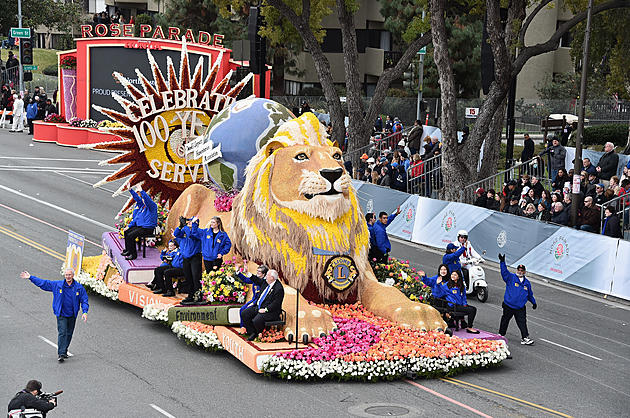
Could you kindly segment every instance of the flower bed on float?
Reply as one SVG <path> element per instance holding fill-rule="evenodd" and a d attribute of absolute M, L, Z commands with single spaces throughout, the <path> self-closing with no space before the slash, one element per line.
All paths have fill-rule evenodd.
<path fill-rule="evenodd" d="M 429 303 L 431 296 L 431 289 L 421 281 L 423 274 L 415 268 L 411 268 L 409 264 L 409 260 L 402 261 L 390 256 L 388 264 L 372 262 L 373 271 L 378 281 L 397 288 L 411 300 L 416 302 Z"/>
<path fill-rule="evenodd" d="M 314 379 L 324 379 L 373 381 L 380 379 L 388 380 L 405 377 L 412 372 L 419 377 L 428 378 L 455 374 L 467 370 L 496 366 L 510 354 L 504 341 L 491 341 L 476 339 L 463 340 L 457 337 L 450 337 L 438 331 L 426 332 L 402 327 L 383 318 L 378 317 L 367 311 L 359 304 L 354 305 L 321 306 L 331 312 L 338 329 L 329 335 L 313 340 L 315 345 L 303 350 L 281 353 L 269 358 L 261 368 L 265 373 L 287 379 L 307 380 Z"/>
<path fill-rule="evenodd" d="M 305 349 L 283 352 L 269 357 L 260 368 L 267 375 L 289 380 L 306 380 L 323 379 L 370 381 L 399 379 L 412 375 L 423 378 L 455 375 L 464 371 L 498 366 L 509 354 L 506 342 L 450 337 L 438 331 L 426 332 L 404 327 L 373 314 L 358 303 L 351 305 L 316 305 L 331 312 L 338 329 L 329 335 L 316 339 Z M 95 256 L 83 259 L 83 272 L 77 276 L 77 280 L 89 289 L 113 300 L 119 299 L 116 284 L 119 274 L 107 274 L 109 268 L 115 268 L 107 255 Z M 198 346 L 208 351 L 224 350 L 212 326 L 197 322 L 177 321 L 171 325 L 171 331 L 188 344 Z M 153 321 L 167 322 L 170 305 L 154 304 L 144 306 L 142 316 Z M 280 330 L 272 329 L 263 332 L 256 341 L 265 343 L 283 341 L 283 334 Z M 226 277 L 234 273 L 232 264 L 220 274 Z"/>
<path fill-rule="evenodd" d="M 208 351 L 213 351 L 224 350 L 217 336 L 213 331 L 214 327 L 197 322 L 177 321 L 172 324 L 171 329 L 177 336 L 180 339 L 184 340 L 187 344 L 200 346 Z"/>
<path fill-rule="evenodd" d="M 119 289 L 124 280 L 117 270 L 113 262 L 104 251 L 100 256 L 84 257 L 82 264 L 82 271 L 74 278 L 89 291 L 100 295 L 115 301 L 119 299 Z"/>
<path fill-rule="evenodd" d="M 203 272 L 201 284 L 202 287 L 201 292 L 203 299 L 207 301 L 211 304 L 222 304 L 245 303 L 245 299 L 247 291 L 246 285 L 236 279 L 236 271 L 234 263 L 235 257 L 231 260 L 225 260 L 222 266 L 207 273 Z"/>

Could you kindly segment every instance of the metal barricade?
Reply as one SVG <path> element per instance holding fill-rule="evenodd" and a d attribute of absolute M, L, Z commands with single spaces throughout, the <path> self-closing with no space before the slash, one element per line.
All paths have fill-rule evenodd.
<path fill-rule="evenodd" d="M 531 177 L 536 177 L 543 185 L 544 189 L 551 190 L 551 180 L 545 176 L 545 168 L 541 158 L 537 156 L 530 160 L 517 164 L 506 170 L 501 171 L 494 175 L 466 186 L 460 193 L 459 202 L 473 204 L 476 198 L 475 191 L 479 188 L 486 190 L 493 189 L 499 194 L 508 181 L 513 180 L 518 181 L 523 174 L 527 174 Z"/>
<path fill-rule="evenodd" d="M 0 72 L 0 77 L 2 84 L 8 84 L 13 86 L 11 87 L 17 90 L 19 89 L 19 67 L 10 67 L 12 68 L 5 69 Z"/>
<path fill-rule="evenodd" d="M 437 197 L 444 184 L 441 171 L 442 159 L 442 154 L 437 155 L 417 163 L 412 162 L 407 172 L 407 192 L 411 194 L 416 194 L 427 197 Z"/>
<path fill-rule="evenodd" d="M 626 194 L 619 196 L 604 203 L 601 207 L 600 219 L 601 219 L 600 231 L 603 232 L 605 220 L 605 211 L 607 208 L 611 208 L 614 214 L 618 217 L 620 224 L 622 238 L 626 240 L 630 240 L 630 192 L 626 193 Z"/>

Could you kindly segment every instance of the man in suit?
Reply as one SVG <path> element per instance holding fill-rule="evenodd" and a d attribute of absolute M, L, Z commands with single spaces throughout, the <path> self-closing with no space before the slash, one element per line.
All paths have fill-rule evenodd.
<path fill-rule="evenodd" d="M 260 296 L 256 302 L 241 313 L 241 320 L 249 335 L 248 341 L 253 341 L 265 327 L 265 322 L 270 321 L 279 320 L 282 309 L 282 304 L 284 296 L 284 291 L 282 283 L 278 279 L 278 272 L 275 270 L 269 270 L 264 279 L 253 275 L 250 278 L 255 284 L 261 287 L 261 291 Z"/>

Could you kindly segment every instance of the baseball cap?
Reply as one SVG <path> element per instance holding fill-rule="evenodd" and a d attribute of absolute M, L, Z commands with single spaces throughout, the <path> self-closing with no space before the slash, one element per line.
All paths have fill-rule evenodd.
<path fill-rule="evenodd" d="M 482 188 L 480 187 L 476 189 L 475 192 L 476 193 L 480 193 L 482 194 L 486 191 Z"/>
<path fill-rule="evenodd" d="M 375 161 L 376 160 L 372 157 L 371 157 L 367 159 L 367 163 L 374 163 Z"/>
<path fill-rule="evenodd" d="M 359 158 L 365 160 L 369 158 L 367 154 L 365 153 Z"/>
<path fill-rule="evenodd" d="M 521 264 L 517 266 L 517 269 L 521 270 L 525 270 L 526 272 L 526 269 L 524 265 L 522 264 Z"/>
<path fill-rule="evenodd" d="M 457 248 L 458 247 L 454 244 L 453 243 L 449 243 L 446 248 L 448 250 L 453 250 Z"/>

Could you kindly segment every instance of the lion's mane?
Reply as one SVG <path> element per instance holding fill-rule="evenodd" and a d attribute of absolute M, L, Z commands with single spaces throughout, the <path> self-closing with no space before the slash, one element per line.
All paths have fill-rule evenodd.
<path fill-rule="evenodd" d="M 352 302 L 360 296 L 361 284 L 365 279 L 363 272 L 370 268 L 367 258 L 369 246 L 369 233 L 358 203 L 356 193 L 348 176 L 343 194 L 349 204 L 342 205 L 344 209 L 327 207 L 325 203 L 316 208 L 310 207 L 310 215 L 293 202 L 290 208 L 278 201 L 272 189 L 272 175 L 275 170 L 284 170 L 275 164 L 275 152 L 278 148 L 302 145 L 317 147 L 334 147 L 323 127 L 312 113 L 307 113 L 298 118 L 287 122 L 281 126 L 275 136 L 252 158 L 247 167 L 244 187 L 233 203 L 233 214 L 230 227 L 235 251 L 246 259 L 259 263 L 263 263 L 279 271 L 286 283 L 295 288 L 307 299 L 316 302 L 329 301 Z M 331 256 L 313 255 L 313 247 L 331 254 L 348 254 L 354 259 L 360 273 L 354 285 L 342 292 L 331 290 L 322 276 L 326 262 Z M 337 213 L 336 217 L 331 217 L 331 213 Z M 314 209 L 318 215 L 313 217 Z"/>

